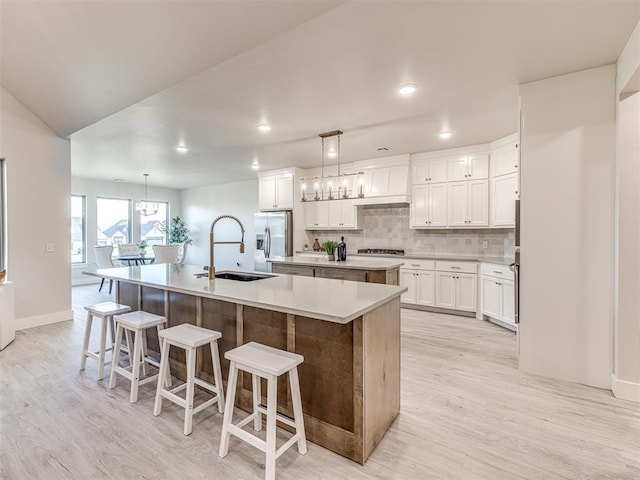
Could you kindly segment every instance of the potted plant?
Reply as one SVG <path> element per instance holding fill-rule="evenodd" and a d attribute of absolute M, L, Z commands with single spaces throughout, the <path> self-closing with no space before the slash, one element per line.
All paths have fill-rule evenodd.
<path fill-rule="evenodd" d="M 331 261 L 335 261 L 335 250 L 337 246 L 338 242 L 329 240 L 325 241 L 322 245 L 328 256 L 328 260 Z"/>
<path fill-rule="evenodd" d="M 148 246 L 147 240 L 145 239 L 140 240 L 142 241 L 137 242 L 137 245 L 140 251 L 140 255 L 144 256 L 146 254 L 146 250 Z"/>
<path fill-rule="evenodd" d="M 170 244 L 184 243 L 185 244 L 191 244 L 192 240 L 189 236 L 189 230 L 186 225 L 186 223 L 182 220 L 180 216 L 176 216 L 171 219 L 170 226 L 162 229 L 167 235 L 167 243 Z"/>

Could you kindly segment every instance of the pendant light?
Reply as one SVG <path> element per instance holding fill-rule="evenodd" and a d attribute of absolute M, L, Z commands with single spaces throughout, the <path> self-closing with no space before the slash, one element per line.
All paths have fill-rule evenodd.
<path fill-rule="evenodd" d="M 144 199 L 136 204 L 136 211 L 140 212 L 141 215 L 145 216 L 149 216 L 154 215 L 158 212 L 159 208 L 159 204 L 155 202 L 148 202 L 148 188 L 147 184 L 149 173 L 143 174 L 144 178 L 145 188 L 145 194 Z"/>
<path fill-rule="evenodd" d="M 321 139 L 321 176 L 301 178 L 301 201 L 343 200 L 351 198 L 364 197 L 362 185 L 364 176 L 364 172 L 348 173 L 341 173 L 340 152 L 340 138 L 343 133 L 340 129 L 328 132 L 318 134 Z M 325 151 L 325 138 L 336 137 L 336 143 L 335 150 L 330 151 L 328 155 L 333 158 L 337 158 L 337 175 L 328 175 L 325 177 L 324 169 Z M 312 194 L 307 190 L 314 189 Z"/>

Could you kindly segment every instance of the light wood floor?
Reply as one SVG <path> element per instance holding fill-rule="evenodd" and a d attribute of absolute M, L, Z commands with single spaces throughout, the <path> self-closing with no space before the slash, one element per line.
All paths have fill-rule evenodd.
<path fill-rule="evenodd" d="M 402 310 L 402 408 L 399 416 L 364 468 L 311 443 L 306 456 L 300 456 L 293 447 L 278 460 L 276 470 L 279 479 L 519 479 L 640 479 L 640 405 L 615 399 L 609 391 L 528 375 L 517 370 L 514 335 L 496 326 L 470 318 Z M 106 390 L 106 382 L 96 382 L 96 361 L 88 360 L 86 372 L 78 371 L 85 315 L 82 306 L 106 298 L 94 285 L 73 288 L 75 320 L 18 332 L 14 343 L 0 353 L 0 477 L 8 479 L 264 479 L 264 455 L 232 437 L 228 458 L 217 457 L 222 417 L 212 409 L 195 415 L 193 433 L 187 437 L 182 434 L 183 410 L 165 401 L 161 416 L 153 417 L 154 386 L 142 386 L 137 404 L 128 403 L 128 386 L 120 380 L 115 390 Z"/>

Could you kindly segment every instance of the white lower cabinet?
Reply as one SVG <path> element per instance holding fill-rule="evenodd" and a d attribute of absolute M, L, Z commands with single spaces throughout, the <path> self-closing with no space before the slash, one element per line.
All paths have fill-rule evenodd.
<path fill-rule="evenodd" d="M 409 304 L 465 311 L 475 312 L 477 305 L 477 264 L 470 262 L 445 262 L 429 260 L 407 260 L 406 264 L 400 270 L 400 285 L 409 289 L 401 298 L 402 303 Z"/>
<path fill-rule="evenodd" d="M 481 277 L 482 303 L 481 310 L 483 315 L 498 321 L 505 326 L 512 329 L 516 330 L 515 318 L 514 281 L 513 274 L 506 265 L 483 263 L 481 266 Z"/>

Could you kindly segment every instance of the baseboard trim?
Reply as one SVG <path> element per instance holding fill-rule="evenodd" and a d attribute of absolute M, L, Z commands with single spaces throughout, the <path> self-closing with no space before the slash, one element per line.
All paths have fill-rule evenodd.
<path fill-rule="evenodd" d="M 23 330 L 40 326 L 71 320 L 73 319 L 73 311 L 71 310 L 66 310 L 43 315 L 15 319 L 15 327 L 16 331 Z"/>
<path fill-rule="evenodd" d="M 476 317 L 476 312 L 448 309 L 437 307 L 432 307 L 420 305 L 405 303 L 401 303 L 401 308 L 403 308 L 428 312 L 448 314 L 460 316 L 471 317 Z"/>
<path fill-rule="evenodd" d="M 611 388 L 613 393 L 616 398 L 638 402 L 640 403 L 640 383 L 635 383 L 617 379 L 614 373 L 611 376 Z"/>

